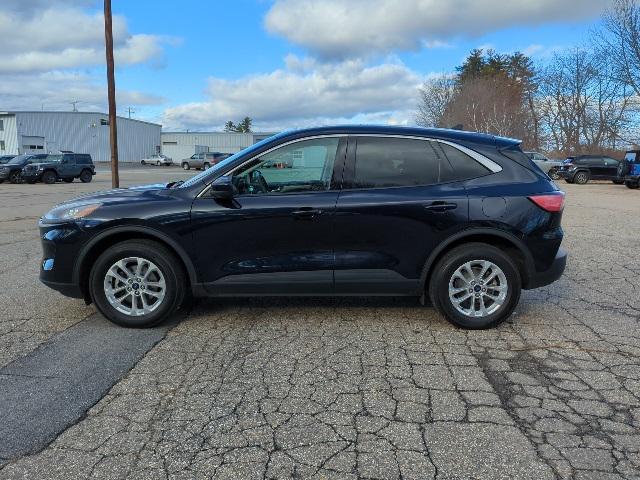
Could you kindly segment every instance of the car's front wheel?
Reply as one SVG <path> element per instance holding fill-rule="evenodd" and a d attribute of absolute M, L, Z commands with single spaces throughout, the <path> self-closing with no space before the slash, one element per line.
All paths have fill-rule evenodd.
<path fill-rule="evenodd" d="M 23 182 L 23 178 L 21 172 L 19 171 L 15 171 L 10 174 L 9 179 L 10 183 L 14 184 L 18 184 Z"/>
<path fill-rule="evenodd" d="M 185 162 L 181 164 L 183 165 L 182 166 L 183 170 L 188 170 L 190 169 L 190 165 L 186 162 Z"/>
<path fill-rule="evenodd" d="M 549 172 L 549 177 L 553 180 L 558 180 L 562 177 L 561 176 L 558 169 L 556 168 L 552 168 Z"/>
<path fill-rule="evenodd" d="M 586 184 L 589 180 L 589 174 L 585 171 L 579 171 L 574 177 L 574 182 L 577 184 L 581 184 L 579 185 Z"/>
<path fill-rule="evenodd" d="M 79 177 L 82 183 L 88 183 L 92 181 L 93 174 L 88 170 L 86 169 L 81 172 L 80 177 Z"/>
<path fill-rule="evenodd" d="M 91 297 L 102 314 L 111 321 L 121 326 L 134 328 L 149 327 L 162 322 L 179 307 L 185 296 L 185 277 L 181 266 L 174 254 L 160 244 L 152 241 L 131 240 L 120 243 L 111 247 L 98 258 L 91 271 L 89 280 Z"/>
<path fill-rule="evenodd" d="M 521 291 L 521 278 L 517 267 L 511 257 L 497 248 L 484 243 L 470 243 L 455 248 L 446 254 L 434 268 L 429 287 L 429 293 L 433 304 L 440 313 L 456 326 L 469 329 L 486 329 L 498 325 L 510 316 L 518 303 Z"/>
<path fill-rule="evenodd" d="M 635 182 L 631 181 L 625 181 L 625 186 L 630 189 L 638 189 L 640 186 L 640 182 L 638 181 Z"/>

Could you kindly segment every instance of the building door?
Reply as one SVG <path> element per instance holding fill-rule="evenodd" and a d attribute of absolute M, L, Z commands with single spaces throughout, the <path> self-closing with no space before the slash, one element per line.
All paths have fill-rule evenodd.
<path fill-rule="evenodd" d="M 34 153 L 44 153 L 45 141 L 44 136 L 30 136 L 22 135 L 22 153 Z"/>

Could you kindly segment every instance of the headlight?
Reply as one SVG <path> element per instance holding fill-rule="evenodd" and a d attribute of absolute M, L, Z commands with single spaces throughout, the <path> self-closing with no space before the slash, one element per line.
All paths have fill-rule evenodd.
<path fill-rule="evenodd" d="M 49 221 L 64 221 L 80 219 L 86 217 L 92 213 L 102 205 L 101 203 L 92 203 L 90 204 L 71 204 L 59 206 L 54 208 L 45 215 L 42 219 Z"/>

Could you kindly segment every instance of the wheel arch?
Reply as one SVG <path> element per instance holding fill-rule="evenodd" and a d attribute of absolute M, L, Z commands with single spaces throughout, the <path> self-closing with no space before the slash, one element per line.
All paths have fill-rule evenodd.
<path fill-rule="evenodd" d="M 420 291 L 424 293 L 426 285 L 428 285 L 434 268 L 442 257 L 448 252 L 454 248 L 467 243 L 484 243 L 498 247 L 505 251 L 515 261 L 521 276 L 523 287 L 527 284 L 529 279 L 535 270 L 533 258 L 524 243 L 514 235 L 504 231 L 491 228 L 473 228 L 462 231 L 442 242 L 437 248 L 432 251 L 424 265 L 420 279 Z"/>
<path fill-rule="evenodd" d="M 86 302 L 90 302 L 88 280 L 92 265 L 102 252 L 114 244 L 129 240 L 140 239 L 146 239 L 155 241 L 163 245 L 176 255 L 185 271 L 189 283 L 187 289 L 197 284 L 197 275 L 191 259 L 181 246 L 176 241 L 166 234 L 151 227 L 129 225 L 110 228 L 100 233 L 93 238 L 81 249 L 73 271 L 73 283 L 79 285 Z"/>

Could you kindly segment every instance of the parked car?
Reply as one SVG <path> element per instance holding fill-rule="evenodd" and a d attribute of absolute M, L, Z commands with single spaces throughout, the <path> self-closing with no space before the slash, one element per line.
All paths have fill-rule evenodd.
<path fill-rule="evenodd" d="M 640 150 L 634 150 L 626 152 L 624 160 L 620 162 L 618 176 L 623 179 L 625 186 L 631 189 L 636 189 L 640 187 Z"/>
<path fill-rule="evenodd" d="M 181 160 L 181 165 L 184 170 L 188 170 L 192 168 L 199 169 L 207 169 L 232 155 L 219 152 L 202 152 L 192 155 L 190 158 Z"/>
<path fill-rule="evenodd" d="M 558 170 L 562 167 L 563 162 L 559 160 L 554 160 L 550 159 L 545 155 L 541 153 L 535 152 L 524 152 L 543 172 L 548 174 L 553 180 L 557 180 L 561 178 Z"/>
<path fill-rule="evenodd" d="M 93 303 L 111 321 L 127 327 L 148 327 L 165 319 L 180 306 L 186 296 L 345 295 L 391 295 L 429 297 L 436 308 L 456 326 L 475 329 L 492 327 L 507 319 L 518 303 L 521 291 L 553 283 L 564 271 L 567 253 L 561 249 L 564 194 L 521 150 L 517 140 L 459 131 L 415 128 L 350 126 L 316 128 L 282 133 L 257 143 L 184 182 L 114 190 L 81 197 L 56 206 L 39 223 L 44 255 L 39 278 L 49 287 Z M 291 168 L 262 169 L 263 164 L 292 163 Z"/>
<path fill-rule="evenodd" d="M 0 157 L 0 165 L 7 163 L 14 158 L 15 158 L 15 155 L 3 155 L 1 156 Z"/>
<path fill-rule="evenodd" d="M 619 161 L 607 156 L 597 155 L 578 155 L 580 156 L 569 157 L 564 161 L 562 166 L 559 171 L 560 176 L 565 179 L 567 183 L 585 184 L 590 180 L 610 180 L 617 184 L 621 184 L 625 180 L 618 178 L 618 173 Z"/>
<path fill-rule="evenodd" d="M 159 154 L 155 154 L 141 160 L 141 165 L 154 165 L 159 166 L 163 165 L 165 166 L 169 166 L 173 164 L 173 162 L 171 158 L 164 155 Z"/>
<path fill-rule="evenodd" d="M 32 162 L 22 168 L 22 178 L 28 183 L 34 183 L 38 181 L 48 184 L 52 184 L 59 180 L 71 183 L 75 178 L 79 178 L 83 183 L 91 182 L 95 172 L 95 167 L 90 154 L 70 153 L 60 153 L 58 154 L 50 154 L 37 162 Z"/>
<path fill-rule="evenodd" d="M 47 154 L 28 154 L 24 155 L 19 155 L 10 160 L 6 163 L 0 166 L 0 184 L 7 180 L 11 183 L 22 183 L 23 180 L 22 173 L 23 168 L 30 163 L 39 161 L 47 156 Z"/>

